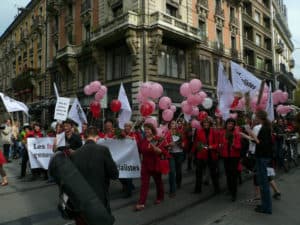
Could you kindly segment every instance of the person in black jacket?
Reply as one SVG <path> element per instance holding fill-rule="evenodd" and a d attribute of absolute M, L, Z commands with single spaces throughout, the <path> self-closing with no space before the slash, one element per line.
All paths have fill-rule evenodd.
<path fill-rule="evenodd" d="M 111 179 L 118 179 L 119 173 L 116 165 L 112 158 L 111 154 L 108 148 L 104 146 L 96 144 L 98 137 L 98 131 L 96 127 L 89 127 L 86 131 L 86 141 L 84 145 L 76 151 L 71 154 L 71 159 L 72 161 L 94 191 L 107 210 L 110 215 L 111 211 L 109 201 L 109 184 Z M 78 218 L 77 224 L 86 224 L 82 222 L 79 223 L 80 218 Z"/>
<path fill-rule="evenodd" d="M 255 209 L 255 211 L 261 213 L 272 214 L 272 205 L 271 194 L 269 186 L 269 182 L 267 174 L 267 169 L 272 159 L 273 154 L 272 145 L 273 145 L 272 140 L 272 131 L 271 124 L 267 117 L 268 116 L 265 111 L 259 110 L 255 114 L 258 123 L 262 125 L 258 135 L 253 137 L 256 142 L 256 147 L 255 152 L 256 164 L 257 180 L 260 188 L 261 198 L 261 205 L 258 205 Z"/>

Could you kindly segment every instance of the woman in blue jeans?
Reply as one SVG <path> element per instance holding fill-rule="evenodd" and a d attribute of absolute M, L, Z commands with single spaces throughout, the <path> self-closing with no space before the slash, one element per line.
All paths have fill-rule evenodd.
<path fill-rule="evenodd" d="M 256 206 L 255 211 L 261 213 L 272 214 L 272 201 L 267 172 L 267 168 L 272 159 L 273 152 L 272 145 L 273 145 L 272 140 L 272 133 L 271 124 L 267 117 L 268 116 L 265 111 L 259 110 L 255 114 L 258 123 L 262 125 L 259 131 L 257 136 L 249 131 L 250 135 L 255 139 L 256 145 L 255 153 L 256 161 L 256 167 L 258 183 L 260 188 L 261 198 L 261 205 Z"/>
<path fill-rule="evenodd" d="M 169 151 L 171 155 L 171 157 L 169 160 L 170 165 L 169 180 L 170 191 L 169 196 L 171 197 L 175 197 L 176 193 L 176 189 L 181 187 L 182 177 L 182 164 L 184 160 L 184 153 L 182 145 L 183 140 L 184 136 L 183 137 L 183 132 L 177 128 L 177 122 L 174 120 L 170 122 L 169 126 L 170 136 Z"/>

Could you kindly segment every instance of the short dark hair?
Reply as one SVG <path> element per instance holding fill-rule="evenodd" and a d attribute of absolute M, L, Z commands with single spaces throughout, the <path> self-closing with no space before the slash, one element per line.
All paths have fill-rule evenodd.
<path fill-rule="evenodd" d="M 109 119 L 105 119 L 104 124 L 106 124 L 108 122 L 112 123 L 114 126 L 114 122 L 113 119 L 107 118 Z"/>
<path fill-rule="evenodd" d="M 94 137 L 98 136 L 98 131 L 97 127 L 93 126 L 91 126 L 87 128 L 85 132 L 85 136 L 86 138 L 90 137 Z"/>
<path fill-rule="evenodd" d="M 144 126 L 144 128 L 147 128 L 151 130 L 153 135 L 156 135 L 157 133 L 157 131 L 153 124 L 149 123 L 145 123 Z"/>

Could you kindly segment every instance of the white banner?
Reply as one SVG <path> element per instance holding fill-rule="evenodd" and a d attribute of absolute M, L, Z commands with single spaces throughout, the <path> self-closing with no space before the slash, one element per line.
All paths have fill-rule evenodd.
<path fill-rule="evenodd" d="M 69 106 L 70 102 L 70 98 L 60 97 L 58 97 L 57 100 L 55 108 L 54 120 L 55 119 L 59 121 L 65 121 L 67 119 Z"/>
<path fill-rule="evenodd" d="M 43 138 L 28 138 L 27 141 L 27 145 L 30 163 L 30 165 L 32 169 L 39 168 L 48 169 L 49 162 L 51 157 L 53 154 L 53 148 L 54 138 L 52 137 L 45 137 Z"/>
<path fill-rule="evenodd" d="M 251 73 L 239 65 L 231 61 L 232 81 L 233 88 L 234 92 L 240 92 L 244 94 L 248 92 L 249 92 L 251 96 L 255 94 L 255 93 L 259 91 L 261 83 L 261 80 L 256 77 Z"/>
<path fill-rule="evenodd" d="M 104 145 L 108 147 L 111 153 L 113 159 L 117 165 L 119 172 L 119 178 L 138 178 L 140 177 L 141 169 L 141 165 L 138 150 L 137 145 L 135 140 L 127 139 L 122 140 L 112 139 L 99 139 L 97 143 L 98 144 L 100 144 Z"/>
<path fill-rule="evenodd" d="M 68 114 L 68 118 L 72 119 L 74 121 L 78 124 L 79 131 L 82 132 L 82 125 L 83 123 L 87 123 L 87 119 L 85 113 L 82 108 L 78 99 L 76 98 L 75 98 L 70 110 Z"/>
<path fill-rule="evenodd" d="M 3 101 L 3 103 L 8 113 L 9 112 L 13 112 L 22 111 L 27 115 L 28 115 L 28 107 L 22 102 L 21 102 L 9 97 L 10 96 L 5 96 L 4 94 L 0 92 L 0 95 Z"/>
<path fill-rule="evenodd" d="M 126 122 L 130 121 L 132 113 L 132 112 L 127 96 L 124 88 L 123 83 L 121 83 L 119 91 L 118 99 L 121 103 L 121 111 L 120 109 L 118 120 L 119 124 L 119 128 L 124 129 L 124 126 Z"/>
<path fill-rule="evenodd" d="M 229 118 L 230 114 L 230 108 L 232 103 L 234 99 L 233 89 L 231 84 L 227 76 L 222 63 L 223 62 L 219 61 L 218 72 L 218 77 L 217 92 L 219 104 L 219 110 L 221 111 L 223 119 L 226 120 Z"/>

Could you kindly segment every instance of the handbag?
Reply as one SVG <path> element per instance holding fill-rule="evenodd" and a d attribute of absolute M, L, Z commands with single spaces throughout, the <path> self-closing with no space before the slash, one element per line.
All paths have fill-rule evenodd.
<path fill-rule="evenodd" d="M 159 172 L 161 172 L 163 174 L 168 174 L 170 171 L 169 158 L 168 160 L 164 154 L 163 153 L 160 157 L 159 162 Z"/>

